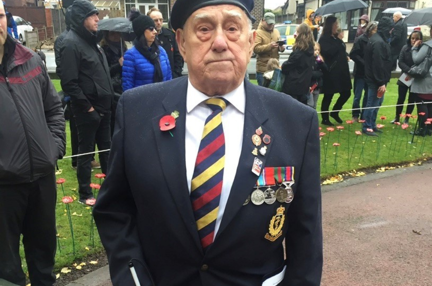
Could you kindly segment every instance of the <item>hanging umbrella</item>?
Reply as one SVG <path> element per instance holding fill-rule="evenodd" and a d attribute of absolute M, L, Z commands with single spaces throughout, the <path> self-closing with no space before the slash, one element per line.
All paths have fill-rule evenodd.
<path fill-rule="evenodd" d="M 409 15 L 405 17 L 404 21 L 406 24 L 419 25 L 432 25 L 432 6 L 428 8 L 420 9 L 412 11 Z"/>
<path fill-rule="evenodd" d="M 340 12 L 345 12 L 350 10 L 354 10 L 368 7 L 368 4 L 360 0 L 337 0 L 330 2 L 322 6 L 315 11 L 315 15 L 321 15 L 332 14 Z"/>
<path fill-rule="evenodd" d="M 121 17 L 116 17 L 118 18 L 113 18 L 103 19 L 99 21 L 98 26 L 98 30 L 101 31 L 107 31 L 118 32 L 122 33 L 122 38 L 126 41 L 130 41 L 134 39 L 135 37 L 132 26 L 132 22 L 129 19 Z"/>
<path fill-rule="evenodd" d="M 410 14 L 412 11 L 412 10 L 400 7 L 395 7 L 391 8 L 388 8 L 386 9 L 381 13 L 386 14 L 394 14 L 394 13 L 399 11 L 400 12 L 405 16 Z"/>

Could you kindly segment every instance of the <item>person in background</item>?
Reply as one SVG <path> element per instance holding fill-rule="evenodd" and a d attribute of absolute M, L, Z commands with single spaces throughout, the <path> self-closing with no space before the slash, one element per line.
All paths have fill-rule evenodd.
<path fill-rule="evenodd" d="M 62 158 L 65 153 L 66 145 L 65 123 L 61 101 L 50 79 L 44 64 L 36 53 L 20 44 L 6 32 L 7 21 L 3 5 L 0 1 L 0 169 L 0 285 L 27 285 L 20 255 L 21 235 L 30 284 L 40 286 L 52 286 L 57 281 L 53 273 L 56 249 L 56 213 L 57 195 L 55 171 L 57 160 Z"/>
<path fill-rule="evenodd" d="M 432 129 L 430 126 L 427 128 L 425 124 L 426 119 L 432 118 L 432 67 L 429 67 L 429 71 L 424 78 L 414 78 L 411 87 L 411 92 L 416 94 L 417 109 L 419 113 L 424 112 L 425 115 L 419 117 L 420 121 L 420 127 L 414 134 L 419 136 L 432 135 Z M 425 59 L 432 50 L 432 39 L 431 39 L 426 42 L 421 41 L 423 40 L 418 40 L 413 44 L 412 49 L 412 58 L 415 66 L 424 61 Z M 432 24 L 430 30 L 430 37 L 432 38 Z M 432 57 L 432 54 L 429 54 L 429 57 Z"/>
<path fill-rule="evenodd" d="M 329 120 L 329 115 L 340 124 L 342 120 L 339 116 L 339 112 L 350 97 L 352 85 L 345 45 L 342 40 L 338 38 L 337 32 L 339 25 L 336 17 L 330 16 L 326 18 L 324 25 L 323 33 L 320 38 L 319 43 L 321 47 L 321 53 L 326 63 L 328 70 L 324 72 L 323 80 L 324 82 L 321 91 L 324 95 L 321 106 L 322 116 L 322 124 L 331 126 L 335 125 Z M 339 93 L 340 95 L 333 107 L 333 111 L 329 114 L 328 112 L 333 97 L 335 93 Z"/>
<path fill-rule="evenodd" d="M 281 69 L 280 65 L 278 60 L 274 58 L 270 58 L 267 64 L 267 70 L 264 74 L 264 82 L 263 86 L 265 87 L 269 87 L 269 85 L 273 77 L 274 71 L 277 69 Z"/>
<path fill-rule="evenodd" d="M 314 22 L 316 26 L 318 26 L 317 28 L 312 30 L 314 36 L 314 40 L 317 42 L 318 41 L 320 36 L 321 36 L 322 30 L 322 25 L 321 20 L 322 22 L 322 16 L 320 15 L 316 15 L 314 12 Z"/>
<path fill-rule="evenodd" d="M 137 18 L 132 18 L 132 24 L 135 35 L 134 46 L 126 52 L 124 58 L 122 75 L 123 81 L 123 90 L 126 91 L 132 88 L 148 84 L 170 80 L 172 79 L 171 69 L 168 57 L 164 49 L 158 45 L 156 37 L 157 31 L 154 25 L 154 21 L 148 16 L 140 14 Z"/>
<path fill-rule="evenodd" d="M 355 37 L 354 42 L 362 35 L 366 32 L 366 28 L 370 21 L 369 16 L 366 14 L 365 14 L 361 16 L 359 20 L 359 25 L 358 25 Z"/>
<path fill-rule="evenodd" d="M 378 111 L 384 99 L 384 94 L 386 91 L 386 86 L 391 77 L 391 64 L 392 66 L 390 46 L 387 41 L 392 25 L 391 19 L 387 17 L 382 17 L 376 29 L 367 29 L 369 36 L 369 41 L 365 49 L 364 55 L 365 71 L 365 78 L 368 88 L 368 92 L 366 108 L 364 112 L 364 117 L 365 121 L 362 127 L 362 132 L 369 136 L 377 136 L 377 133 L 381 133 L 382 131 L 376 127 L 376 122 Z"/>
<path fill-rule="evenodd" d="M 5 2 L 3 0 L 3 5 L 5 10 L 7 21 L 7 32 L 13 37 L 18 40 L 19 40 L 19 37 L 16 23 L 13 17 L 12 13 L 11 13 L 8 11 L 7 10 Z"/>
<path fill-rule="evenodd" d="M 313 68 L 311 81 L 310 94 L 311 94 L 307 102 L 308 105 L 315 109 L 316 109 L 320 90 L 323 84 L 323 73 L 327 70 L 327 66 L 324 61 L 320 53 L 321 49 L 319 43 L 315 42 L 314 47 L 314 55 L 315 59 L 314 63 L 312 67 Z"/>
<path fill-rule="evenodd" d="M 420 40 L 421 41 L 423 40 L 423 36 L 421 31 L 413 31 L 407 40 L 407 44 L 402 48 L 399 58 L 398 64 L 402 72 L 406 74 L 405 80 L 409 81 L 411 78 L 408 73 L 410 69 L 414 64 L 412 57 L 412 48 L 416 41 Z M 408 104 L 406 108 L 406 114 L 412 114 L 414 107 L 416 96 L 415 94 L 411 92 L 411 88 L 404 83 L 399 79 L 397 83 L 398 87 L 398 96 L 396 110 L 395 118 L 390 123 L 400 122 L 400 116 L 403 110 L 403 106 L 406 98 L 407 93 L 409 92 L 408 100 Z M 405 117 L 404 123 L 409 123 L 409 117 Z"/>
<path fill-rule="evenodd" d="M 355 62 L 353 74 L 354 78 L 354 98 L 352 108 L 352 118 L 353 122 L 359 122 L 359 119 L 364 120 L 362 108 L 366 106 L 367 102 L 368 90 L 367 84 L 365 81 L 364 53 L 364 52 L 369 40 L 369 34 L 373 35 L 369 32 L 377 29 L 377 23 L 373 22 L 367 25 L 366 32 L 359 36 L 355 41 L 352 49 L 349 55 L 349 57 Z M 362 103 L 360 107 L 360 102 Z"/>
<path fill-rule="evenodd" d="M 304 21 L 304 23 L 308 25 L 310 28 L 313 35 L 313 39 L 315 40 L 317 39 L 318 31 L 319 31 L 321 27 L 315 22 L 315 11 L 311 9 L 308 9 L 306 13 L 306 17 Z"/>
<path fill-rule="evenodd" d="M 257 31 L 257 35 L 255 41 L 254 52 L 256 55 L 256 77 L 258 85 L 262 86 L 264 81 L 263 75 L 266 71 L 266 67 L 268 62 L 270 58 L 274 58 L 279 60 L 279 52 L 283 52 L 285 48 L 285 45 L 280 45 L 276 42 L 280 39 L 280 34 L 278 30 L 274 29 L 275 19 L 275 15 L 270 12 L 266 12 L 264 16 L 259 25 Z"/>
<path fill-rule="evenodd" d="M 315 59 L 314 54 L 314 44 L 313 35 L 310 28 L 307 24 L 303 23 L 297 27 L 297 35 L 293 47 L 293 51 L 287 61 L 282 64 L 282 72 L 285 76 L 285 80 L 282 87 L 282 91 L 296 99 L 302 103 L 306 104 L 310 95 L 310 86 L 312 75 L 312 67 L 314 64 Z"/>
<path fill-rule="evenodd" d="M 146 15 L 154 20 L 155 26 L 158 33 L 157 38 L 159 45 L 163 47 L 168 56 L 171 68 L 172 78 L 176 78 L 182 76 L 182 73 L 184 62 L 177 45 L 175 37 L 175 33 L 171 30 L 163 27 L 163 23 L 164 21 L 163 16 L 159 9 L 153 6 Z"/>
<path fill-rule="evenodd" d="M 403 46 L 405 45 L 407 37 L 407 26 L 404 22 L 402 16 L 402 12 L 398 11 L 393 14 L 393 17 L 394 25 L 390 35 L 390 43 L 392 55 L 392 70 L 396 70 L 397 62 L 400 52 Z"/>

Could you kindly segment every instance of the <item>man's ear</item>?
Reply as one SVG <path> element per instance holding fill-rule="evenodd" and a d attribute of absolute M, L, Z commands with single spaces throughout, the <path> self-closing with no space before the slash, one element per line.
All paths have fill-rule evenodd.
<path fill-rule="evenodd" d="M 249 51 L 250 57 L 252 56 L 254 48 L 256 36 L 256 30 L 252 30 L 250 33 L 249 38 L 249 46 L 250 44 Z"/>
<path fill-rule="evenodd" d="M 180 54 L 181 54 L 185 62 L 187 62 L 185 43 L 184 32 L 184 30 L 180 28 L 176 30 L 176 39 Z"/>

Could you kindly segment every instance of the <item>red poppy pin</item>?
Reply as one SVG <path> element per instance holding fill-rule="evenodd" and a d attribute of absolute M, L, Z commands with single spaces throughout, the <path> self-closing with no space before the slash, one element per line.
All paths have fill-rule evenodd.
<path fill-rule="evenodd" d="M 166 115 L 161 118 L 159 122 L 159 126 L 161 131 L 169 131 L 170 133 L 172 137 L 173 135 L 170 131 L 171 130 L 175 128 L 176 119 L 179 117 L 179 112 L 177 111 L 175 111 L 170 114 L 171 115 Z"/>

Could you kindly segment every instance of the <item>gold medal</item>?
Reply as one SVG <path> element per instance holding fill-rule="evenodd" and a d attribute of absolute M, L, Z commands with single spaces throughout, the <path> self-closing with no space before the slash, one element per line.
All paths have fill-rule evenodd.
<path fill-rule="evenodd" d="M 285 208 L 281 205 L 277 210 L 277 212 L 275 216 L 273 216 L 270 222 L 269 227 L 269 231 L 265 236 L 266 239 L 272 242 L 276 241 L 282 234 L 282 229 L 284 224 L 285 218 Z"/>
<path fill-rule="evenodd" d="M 256 134 L 255 133 L 252 137 L 252 141 L 254 145 L 258 147 L 259 146 L 261 145 L 262 141 L 260 136 Z"/>

